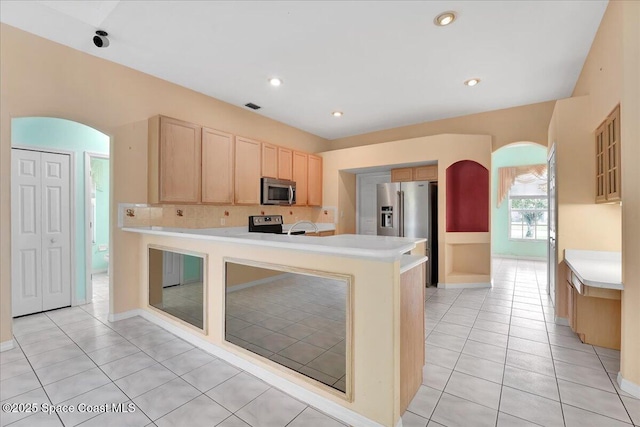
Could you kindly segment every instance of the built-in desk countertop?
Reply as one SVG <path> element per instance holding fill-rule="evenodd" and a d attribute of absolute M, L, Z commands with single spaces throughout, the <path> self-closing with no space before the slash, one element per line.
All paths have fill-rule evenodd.
<path fill-rule="evenodd" d="M 621 253 L 616 252 L 578 250 L 566 249 L 564 257 L 565 261 L 569 267 L 583 284 L 592 287 L 608 289 L 623 290 L 622 276 Z"/>

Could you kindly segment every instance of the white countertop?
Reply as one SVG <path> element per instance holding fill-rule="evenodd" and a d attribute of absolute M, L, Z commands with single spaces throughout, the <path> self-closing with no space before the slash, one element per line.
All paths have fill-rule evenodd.
<path fill-rule="evenodd" d="M 583 284 L 588 286 L 601 288 L 623 290 L 622 278 L 621 252 L 615 252 L 577 250 L 566 249 L 564 253 L 565 262 Z"/>
<path fill-rule="evenodd" d="M 171 237 L 177 237 L 262 246 L 278 249 L 287 249 L 326 254 L 390 261 L 401 259 L 402 255 L 414 249 L 417 243 L 425 241 L 425 238 L 408 238 L 345 234 L 322 237 L 316 237 L 301 235 L 281 235 L 265 233 L 249 233 L 247 227 L 191 229 L 160 227 L 123 227 L 123 231 Z M 324 228 L 319 231 L 335 229 L 334 224 L 329 224 L 333 228 Z"/>
<path fill-rule="evenodd" d="M 401 257 L 400 270 L 401 274 L 414 268 L 415 267 L 424 263 L 428 260 L 428 256 L 418 255 L 405 255 Z"/>

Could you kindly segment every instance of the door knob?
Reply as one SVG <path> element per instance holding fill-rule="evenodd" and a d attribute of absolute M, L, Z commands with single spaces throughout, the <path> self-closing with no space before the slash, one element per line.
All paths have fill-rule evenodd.
<path fill-rule="evenodd" d="M 51 238 L 50 241 L 52 244 L 56 242 L 56 239 L 55 238 Z"/>

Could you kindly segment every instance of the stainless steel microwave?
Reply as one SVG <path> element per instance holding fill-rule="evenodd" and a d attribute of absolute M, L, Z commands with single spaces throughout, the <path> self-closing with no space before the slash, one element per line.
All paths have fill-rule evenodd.
<path fill-rule="evenodd" d="M 261 180 L 261 205 L 294 205 L 296 202 L 296 183 L 293 181 L 268 178 L 263 177 Z"/>

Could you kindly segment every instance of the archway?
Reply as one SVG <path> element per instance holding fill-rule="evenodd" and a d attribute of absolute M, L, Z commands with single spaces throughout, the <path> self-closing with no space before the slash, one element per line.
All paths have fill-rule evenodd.
<path fill-rule="evenodd" d="M 82 307 L 98 318 L 107 318 L 109 309 L 109 284 L 108 273 L 110 241 L 109 208 L 111 189 L 109 183 L 110 179 L 109 150 L 111 137 L 93 128 L 77 122 L 60 118 L 42 117 L 24 117 L 11 119 L 11 134 L 12 154 L 20 153 L 56 155 L 68 158 L 69 168 L 69 237 L 70 243 L 68 252 L 70 297 L 69 306 L 88 304 Z M 14 162 L 12 168 L 12 177 L 17 173 Z M 12 224 L 16 223 L 17 219 L 12 211 Z M 12 246 L 12 259 L 16 256 Z M 15 187 L 12 180 L 12 194 Z"/>

